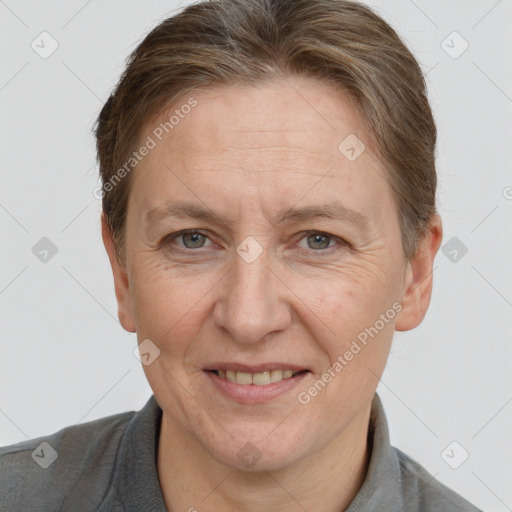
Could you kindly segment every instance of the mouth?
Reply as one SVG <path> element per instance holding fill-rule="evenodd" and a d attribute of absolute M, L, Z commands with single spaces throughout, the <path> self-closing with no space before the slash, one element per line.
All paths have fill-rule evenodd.
<path fill-rule="evenodd" d="M 308 370 L 275 369 L 256 372 L 253 373 L 244 371 L 226 370 L 219 369 L 215 370 L 205 370 L 212 373 L 221 378 L 240 385 L 250 385 L 263 386 L 278 382 L 295 377 L 297 375 L 308 372 Z"/>
<path fill-rule="evenodd" d="M 219 363 L 203 370 L 214 388 L 227 398 L 243 404 L 261 404 L 266 403 L 284 394 L 291 392 L 312 371 L 296 366 L 292 366 L 282 363 L 275 363 L 253 366 L 229 363 Z"/>

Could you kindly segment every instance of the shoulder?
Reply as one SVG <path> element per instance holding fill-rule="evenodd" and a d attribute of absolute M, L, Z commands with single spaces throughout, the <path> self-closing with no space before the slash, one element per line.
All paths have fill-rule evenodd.
<path fill-rule="evenodd" d="M 412 458 L 397 448 L 392 448 L 396 453 L 400 467 L 402 492 L 403 492 L 405 506 L 404 511 L 432 511 L 442 510 L 445 512 L 482 512 L 461 496 L 443 484 L 428 472 L 425 468 Z"/>
<path fill-rule="evenodd" d="M 75 503 L 88 502 L 88 508 L 101 501 L 111 479 L 118 447 L 128 424 L 136 413 L 126 412 L 78 425 L 64 428 L 53 434 L 0 448 L 0 510 L 21 511 L 31 510 L 36 502 L 39 510 L 59 510 L 72 496 Z"/>

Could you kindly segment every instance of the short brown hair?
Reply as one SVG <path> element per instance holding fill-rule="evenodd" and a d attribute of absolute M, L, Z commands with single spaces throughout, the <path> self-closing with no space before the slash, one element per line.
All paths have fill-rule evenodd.
<path fill-rule="evenodd" d="M 424 78 L 418 63 L 393 29 L 368 7 L 353 1 L 332 0 L 206 0 L 191 5 L 154 28 L 128 58 L 126 69 L 98 117 L 95 131 L 100 172 L 103 185 L 102 206 L 119 257 L 125 258 L 125 223 L 131 179 L 129 173 L 113 187 L 104 187 L 129 159 L 139 140 L 141 128 L 150 118 L 187 95 L 213 85 L 257 85 L 282 76 L 301 76 L 319 79 L 348 94 L 362 113 L 380 157 L 388 170 L 388 180 L 393 190 L 398 207 L 404 255 L 411 259 L 435 211 L 436 178 L 435 161 L 436 127 L 428 100 Z"/>

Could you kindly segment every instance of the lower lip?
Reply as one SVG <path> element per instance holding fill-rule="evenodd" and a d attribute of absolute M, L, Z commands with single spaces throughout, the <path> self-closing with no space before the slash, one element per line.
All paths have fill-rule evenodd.
<path fill-rule="evenodd" d="M 250 404 L 264 403 L 295 388 L 310 372 L 301 373 L 289 378 L 283 379 L 281 381 L 265 385 L 261 385 L 247 384 L 249 385 L 238 384 L 227 379 L 219 377 L 216 373 L 209 371 L 203 371 L 220 392 L 229 398 L 238 402 Z"/>

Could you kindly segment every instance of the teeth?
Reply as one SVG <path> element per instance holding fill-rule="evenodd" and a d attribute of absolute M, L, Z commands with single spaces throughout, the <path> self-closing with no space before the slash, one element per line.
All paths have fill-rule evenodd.
<path fill-rule="evenodd" d="M 252 376 L 250 373 L 240 372 L 236 372 L 236 383 L 239 384 L 252 384 Z"/>
<path fill-rule="evenodd" d="M 252 377 L 252 383 L 256 385 L 263 385 L 270 384 L 270 373 L 271 372 L 267 371 L 266 372 L 262 372 L 253 374 Z"/>
<path fill-rule="evenodd" d="M 278 369 L 268 371 L 260 372 L 252 374 L 247 372 L 237 372 L 230 370 L 225 371 L 221 370 L 216 371 L 217 375 L 232 382 L 245 385 L 251 384 L 258 385 L 266 385 L 271 383 L 278 382 L 284 379 L 290 378 L 294 375 L 300 372 L 289 370 L 282 370 Z"/>
<path fill-rule="evenodd" d="M 281 370 L 271 370 L 270 373 L 270 380 L 273 384 L 273 382 L 277 382 L 283 379 L 283 371 Z"/>

